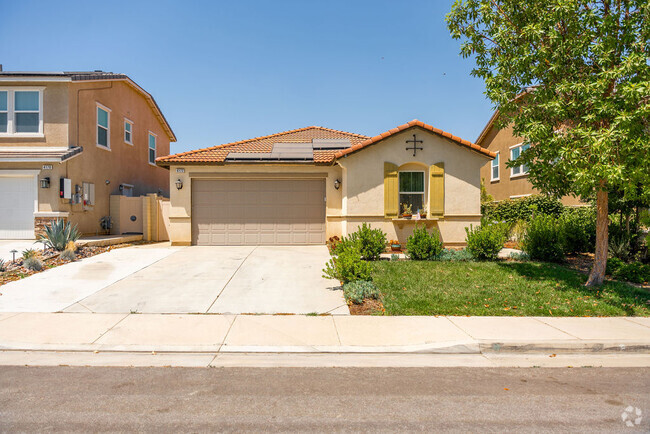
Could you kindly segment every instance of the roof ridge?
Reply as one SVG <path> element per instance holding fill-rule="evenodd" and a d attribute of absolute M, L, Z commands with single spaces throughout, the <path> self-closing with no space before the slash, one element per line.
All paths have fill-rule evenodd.
<path fill-rule="evenodd" d="M 346 134 L 367 139 L 370 137 L 364 135 L 318 126 L 308 126 L 306 127 L 284 131 L 268 135 L 255 137 L 253 138 L 237 141 L 194 150 L 179 153 L 157 158 L 156 161 L 165 161 L 169 159 L 186 156 L 202 152 L 211 151 L 211 150 L 220 149 L 253 141 L 267 139 L 282 135 L 305 131 L 311 129 L 319 129 L 331 132 Z"/>

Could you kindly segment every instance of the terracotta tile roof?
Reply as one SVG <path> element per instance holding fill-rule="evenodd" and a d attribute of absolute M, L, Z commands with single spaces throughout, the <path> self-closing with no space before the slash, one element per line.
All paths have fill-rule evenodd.
<path fill-rule="evenodd" d="M 241 141 L 211 147 L 157 158 L 157 164 L 166 166 L 172 163 L 223 163 L 230 152 L 243 153 L 271 153 L 274 143 L 307 143 L 315 139 L 349 139 L 353 146 L 368 139 L 368 136 L 316 126 L 307 127 Z M 333 161 L 336 150 L 314 150 L 314 163 L 327 164 Z"/>
<path fill-rule="evenodd" d="M 415 119 L 383 133 L 379 135 L 372 137 L 367 140 L 354 145 L 348 149 L 336 151 L 335 158 L 339 158 L 357 151 L 376 143 L 397 133 L 412 127 L 419 127 L 446 138 L 473 151 L 478 152 L 492 158 L 496 157 L 496 153 L 456 136 Z"/>
<path fill-rule="evenodd" d="M 348 139 L 352 146 L 346 149 L 320 150 L 313 150 L 313 164 L 330 164 L 337 159 L 369 146 L 408 128 L 417 127 L 430 131 L 469 149 L 493 158 L 496 154 L 475 144 L 417 120 L 414 120 L 372 138 L 363 135 L 315 126 L 292 130 L 265 136 L 172 155 L 160 157 L 155 161 L 162 166 L 168 166 L 173 163 L 193 164 L 214 163 L 224 163 L 229 153 L 271 153 L 275 144 L 280 143 L 308 143 L 315 139 Z M 251 163 L 269 162 L 261 160 L 251 161 Z"/>

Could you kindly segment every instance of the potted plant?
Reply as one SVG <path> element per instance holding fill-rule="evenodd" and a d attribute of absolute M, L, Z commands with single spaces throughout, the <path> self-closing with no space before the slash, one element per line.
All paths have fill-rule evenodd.
<path fill-rule="evenodd" d="M 402 217 L 406 219 L 411 219 L 412 217 L 412 206 L 409 204 L 403 204 L 403 206 Z"/>
<path fill-rule="evenodd" d="M 390 243 L 391 250 L 394 251 L 398 252 L 401 251 L 401 245 L 399 241 L 397 240 L 391 240 Z"/>
<path fill-rule="evenodd" d="M 427 215 L 427 207 L 425 204 L 419 211 L 420 218 L 425 219 L 426 219 Z"/>

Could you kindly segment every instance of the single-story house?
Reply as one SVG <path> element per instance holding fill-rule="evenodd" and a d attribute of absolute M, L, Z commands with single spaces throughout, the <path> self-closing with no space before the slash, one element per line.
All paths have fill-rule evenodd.
<path fill-rule="evenodd" d="M 416 224 L 439 229 L 444 245 L 459 246 L 465 243 L 465 227 L 480 224 L 480 168 L 496 155 L 492 152 L 416 119 L 373 137 L 313 126 L 158 158 L 157 164 L 170 169 L 170 237 L 173 245 L 275 245 L 324 244 L 329 237 L 348 235 L 365 222 L 386 232 L 388 238 L 405 242 Z M 407 218 L 403 216 L 403 204 L 410 205 L 414 215 L 419 210 L 426 211 L 424 218 Z"/>

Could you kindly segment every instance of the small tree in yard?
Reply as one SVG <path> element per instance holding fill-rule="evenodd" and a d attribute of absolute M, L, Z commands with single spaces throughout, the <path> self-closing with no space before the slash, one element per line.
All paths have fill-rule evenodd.
<path fill-rule="evenodd" d="M 512 122 L 515 135 L 520 136 L 531 146 L 515 162 L 529 166 L 529 181 L 544 192 L 559 196 L 572 193 L 585 198 L 595 196 L 597 204 L 597 225 L 595 261 L 586 285 L 600 285 L 604 280 L 608 243 L 608 192 L 617 190 L 628 200 L 647 200 L 650 195 L 650 67 L 647 60 L 650 53 L 650 3 L 646 0 L 527 0 L 457 0 L 446 19 L 453 38 L 462 39 L 461 54 L 465 57 L 474 56 L 477 63 L 471 74 L 482 78 L 486 85 L 486 95 L 499 110 L 498 125 L 502 127 Z"/>

